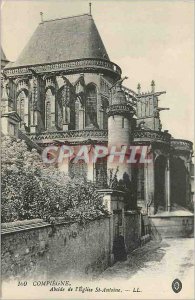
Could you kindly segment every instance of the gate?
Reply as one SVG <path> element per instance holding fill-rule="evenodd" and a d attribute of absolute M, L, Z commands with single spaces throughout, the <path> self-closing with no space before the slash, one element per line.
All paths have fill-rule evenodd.
<path fill-rule="evenodd" d="M 124 238 L 124 230 L 123 217 L 122 210 L 113 210 L 113 247 L 114 261 L 123 261 L 127 259 L 127 255 L 126 250 Z"/>

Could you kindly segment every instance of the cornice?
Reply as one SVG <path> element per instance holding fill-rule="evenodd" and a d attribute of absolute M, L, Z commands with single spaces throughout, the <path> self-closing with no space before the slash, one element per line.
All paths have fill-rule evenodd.
<path fill-rule="evenodd" d="M 49 73 L 60 74 L 60 75 L 64 74 L 64 75 L 77 73 L 96 72 L 110 74 L 117 79 L 120 78 L 122 72 L 121 71 L 120 67 L 114 63 L 106 60 L 100 59 L 92 59 L 88 58 L 90 59 L 82 59 L 70 61 L 54 63 L 35 65 L 16 67 L 5 68 L 4 71 L 5 75 L 10 78 L 15 78 L 26 75 L 31 75 L 32 73 L 32 66 L 34 71 L 37 76 Z"/>

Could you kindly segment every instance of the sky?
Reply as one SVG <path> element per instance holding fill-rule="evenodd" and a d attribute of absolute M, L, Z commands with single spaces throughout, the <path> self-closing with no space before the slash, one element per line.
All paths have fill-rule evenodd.
<path fill-rule="evenodd" d="M 124 81 L 124 85 L 136 91 L 137 83 L 141 83 L 142 91 L 149 91 L 151 81 L 155 80 L 157 91 L 166 91 L 165 95 L 160 96 L 159 107 L 169 107 L 170 110 L 161 112 L 161 118 L 163 125 L 163 130 L 168 130 L 175 137 L 194 141 L 194 20 L 194 1 L 188 0 L 183 1 L 177 0 L 152 0 L 133 1 L 92 0 L 92 14 L 107 51 L 111 60 L 117 64 L 122 68 L 123 76 L 128 76 L 128 80 Z M 10 61 L 14 61 L 18 56 L 28 41 L 40 22 L 40 12 L 43 12 L 43 17 L 45 20 L 81 14 L 89 12 L 89 1 L 81 0 L 77 1 L 59 0 L 40 0 L 36 1 L 28 0 L 25 1 L 13 0 L 2 1 L 1 8 L 2 29 L 1 30 L 1 41 L 3 49 L 7 57 Z"/>

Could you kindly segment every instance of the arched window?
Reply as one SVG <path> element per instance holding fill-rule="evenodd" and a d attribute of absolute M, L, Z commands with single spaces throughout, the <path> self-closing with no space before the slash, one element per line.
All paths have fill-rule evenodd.
<path fill-rule="evenodd" d="M 73 93 L 71 84 L 67 81 L 65 81 L 64 85 L 59 89 L 57 99 L 57 113 L 58 125 L 59 129 L 62 129 L 63 128 L 63 124 L 68 125 L 68 128 L 71 129 L 75 129 L 75 111 L 74 104 Z"/>
<path fill-rule="evenodd" d="M 19 115 L 21 119 L 20 126 L 21 126 L 23 122 L 24 122 L 26 126 L 30 125 L 28 123 L 29 110 L 28 103 L 28 98 L 24 90 L 23 90 L 18 94 L 17 101 L 17 112 Z"/>
<path fill-rule="evenodd" d="M 109 105 L 109 102 L 107 98 L 103 96 L 101 96 L 101 111 L 99 112 L 102 112 L 102 124 L 99 125 L 102 126 L 103 129 L 108 129 L 108 120 L 107 109 Z"/>
<path fill-rule="evenodd" d="M 106 188 L 107 186 L 107 162 L 105 158 L 99 158 L 95 164 L 95 177 L 96 187 L 101 188 Z"/>
<path fill-rule="evenodd" d="M 72 159 L 69 163 L 69 176 L 72 178 L 78 178 L 87 179 L 87 163 L 82 160 L 77 161 L 79 162 L 74 162 L 74 159 Z"/>
<path fill-rule="evenodd" d="M 57 120 L 58 128 L 61 129 L 62 129 L 63 125 L 63 109 L 62 100 L 62 96 L 61 98 L 59 94 L 58 96 L 57 107 Z"/>
<path fill-rule="evenodd" d="M 86 97 L 85 114 L 85 125 L 86 127 L 92 125 L 96 127 L 97 128 L 99 127 L 97 121 L 97 93 L 96 86 L 92 83 L 91 83 L 87 85 L 86 90 Z"/>

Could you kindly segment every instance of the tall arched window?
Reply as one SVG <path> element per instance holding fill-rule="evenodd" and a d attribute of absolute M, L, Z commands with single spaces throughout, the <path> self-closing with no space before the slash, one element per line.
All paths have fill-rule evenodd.
<path fill-rule="evenodd" d="M 29 108 L 28 101 L 27 92 L 26 92 L 23 90 L 18 94 L 17 99 L 17 112 L 19 115 L 21 119 L 20 126 L 21 126 L 23 122 L 24 122 L 26 126 L 30 125 L 28 124 Z"/>
<path fill-rule="evenodd" d="M 62 129 L 63 125 L 63 124 L 68 125 L 68 129 L 75 129 L 75 113 L 74 100 L 73 96 L 72 85 L 67 81 L 65 81 L 64 85 L 59 89 L 57 99 L 57 113 L 58 125 L 59 129 Z"/>
<path fill-rule="evenodd" d="M 45 128 L 47 129 L 51 129 L 52 127 L 52 120 L 51 115 L 52 111 L 51 106 L 52 108 L 52 104 L 55 105 L 53 104 L 55 103 L 51 103 L 55 101 L 54 97 L 50 88 L 48 88 L 45 95 Z"/>
<path fill-rule="evenodd" d="M 92 83 L 91 83 L 87 85 L 86 90 L 86 97 L 85 114 L 85 125 L 86 127 L 92 125 L 96 127 L 97 128 L 99 127 L 97 121 L 97 91 L 96 86 Z"/>
<path fill-rule="evenodd" d="M 58 93 L 57 106 L 57 120 L 58 128 L 61 129 L 62 129 L 63 125 L 63 109 L 62 98 L 60 94 L 60 92 Z"/>
<path fill-rule="evenodd" d="M 106 188 L 107 186 L 107 162 L 105 158 L 99 158 L 95 164 L 95 178 L 96 186 L 99 188 Z"/>
<path fill-rule="evenodd" d="M 107 97 L 101 96 L 101 109 L 100 111 L 102 116 L 101 121 L 99 125 L 102 127 L 100 128 L 107 129 L 108 129 L 108 120 L 107 109 L 109 105 L 109 102 Z"/>

